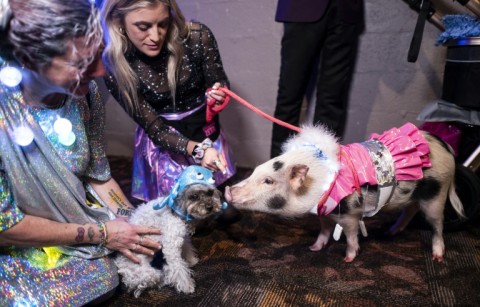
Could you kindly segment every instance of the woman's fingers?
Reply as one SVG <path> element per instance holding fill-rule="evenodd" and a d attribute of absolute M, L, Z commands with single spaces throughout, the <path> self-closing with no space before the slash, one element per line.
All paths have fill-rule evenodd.
<path fill-rule="evenodd" d="M 137 252 L 140 247 L 144 252 L 146 254 L 153 254 L 154 251 L 161 249 L 161 245 L 158 242 L 147 237 L 142 236 L 140 240 L 138 242 L 137 250 L 134 251 Z"/>
<path fill-rule="evenodd" d="M 209 92 L 209 96 L 214 99 L 215 99 L 217 103 L 222 103 L 224 101 L 225 97 L 225 93 L 219 90 L 212 90 Z"/>
<path fill-rule="evenodd" d="M 153 255 L 154 251 L 161 249 L 161 245 L 156 241 L 148 237 L 148 235 L 156 235 L 161 234 L 161 230 L 157 228 L 137 226 L 137 231 L 138 237 L 135 243 L 138 245 L 135 252 L 143 253 L 149 255 Z"/>
<path fill-rule="evenodd" d="M 140 226 L 136 226 L 136 230 L 139 235 L 151 235 L 160 234 L 162 233 L 160 229 L 159 228 Z"/>
<path fill-rule="evenodd" d="M 217 159 L 216 158 L 213 162 L 215 166 L 215 169 L 220 171 L 224 174 L 226 174 L 226 169 L 225 165 L 221 160 Z"/>
<path fill-rule="evenodd" d="M 216 90 L 222 85 L 218 82 L 216 82 L 212 87 L 212 89 Z"/>
<path fill-rule="evenodd" d="M 133 262 L 138 264 L 140 263 L 140 259 L 136 256 L 135 255 L 131 250 L 127 249 L 123 249 L 119 251 L 122 253 L 122 254 Z"/>

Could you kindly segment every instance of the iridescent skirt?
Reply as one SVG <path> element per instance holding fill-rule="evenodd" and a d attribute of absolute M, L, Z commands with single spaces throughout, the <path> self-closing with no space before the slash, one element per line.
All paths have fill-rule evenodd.
<path fill-rule="evenodd" d="M 175 184 L 175 180 L 186 167 L 195 163 L 191 157 L 185 155 L 164 150 L 155 145 L 141 127 L 137 126 L 135 137 L 135 141 L 133 165 L 132 196 L 143 201 L 148 201 L 169 194 L 171 187 Z M 214 175 L 216 187 L 220 185 L 230 178 L 235 174 L 235 163 L 231 149 L 225 138 L 223 131 L 221 130 L 219 136 L 212 145 L 224 158 L 227 163 L 226 170 L 226 174 L 216 171 Z"/>
<path fill-rule="evenodd" d="M 117 269 L 111 258 L 107 256 L 96 259 L 85 259 L 52 252 L 53 248 L 48 248 L 48 253 L 40 248 L 24 248 L 6 247 L 0 249 L 0 306 L 81 306 L 99 297 L 113 289 L 119 284 Z"/>

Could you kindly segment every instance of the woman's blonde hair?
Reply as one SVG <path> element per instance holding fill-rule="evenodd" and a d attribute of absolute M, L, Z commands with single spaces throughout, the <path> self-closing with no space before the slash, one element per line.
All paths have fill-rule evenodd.
<path fill-rule="evenodd" d="M 103 23 L 106 46 L 103 56 L 106 67 L 116 80 L 120 98 L 127 109 L 132 112 L 138 108 L 138 99 L 137 90 L 139 81 L 137 75 L 127 61 L 125 55 L 130 48 L 135 48 L 130 42 L 127 36 L 123 32 L 125 16 L 132 11 L 143 8 L 149 8 L 161 4 L 165 5 L 169 11 L 170 21 L 165 43 L 169 51 L 167 78 L 173 101 L 175 103 L 175 93 L 177 81 L 177 68 L 180 66 L 184 51 L 183 48 L 183 43 L 189 34 L 189 28 L 182 13 L 175 0 L 104 0 L 101 12 Z"/>

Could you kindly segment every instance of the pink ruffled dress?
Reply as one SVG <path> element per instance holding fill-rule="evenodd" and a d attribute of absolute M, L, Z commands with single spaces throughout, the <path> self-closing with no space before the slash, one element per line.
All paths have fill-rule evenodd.
<path fill-rule="evenodd" d="M 334 210 L 342 199 L 356 191 L 355 177 L 357 177 L 359 186 L 366 184 L 373 185 L 387 186 L 395 184 L 395 181 L 402 180 L 418 180 L 423 178 L 423 168 L 431 167 L 429 155 L 430 149 L 427 141 L 416 126 L 410 123 L 408 123 L 399 128 L 393 128 L 381 134 L 372 134 L 369 140 L 363 143 L 357 143 L 341 146 L 341 150 L 345 152 L 339 156 L 341 167 L 333 184 L 330 190 L 329 195 L 324 204 L 319 203 L 317 213 L 320 215 L 328 215 Z M 372 151 L 372 148 L 379 148 L 384 150 Z M 353 167 L 349 166 L 350 160 Z M 381 208 L 376 209 L 375 214 Z"/>

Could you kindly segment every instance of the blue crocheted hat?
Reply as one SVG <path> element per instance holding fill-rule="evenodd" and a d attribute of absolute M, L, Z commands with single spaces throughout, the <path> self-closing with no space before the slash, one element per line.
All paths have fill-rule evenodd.
<path fill-rule="evenodd" d="M 191 165 L 186 168 L 183 171 L 180 175 L 175 181 L 176 183 L 172 186 L 170 194 L 159 204 L 154 205 L 153 209 L 157 210 L 162 208 L 167 205 L 177 214 L 186 220 L 189 221 L 194 218 L 185 213 L 181 212 L 176 204 L 176 199 L 186 187 L 195 184 L 202 184 L 214 187 L 215 181 L 212 171 L 203 167 L 195 165 Z M 222 209 L 226 208 L 227 205 L 224 201 Z"/>

